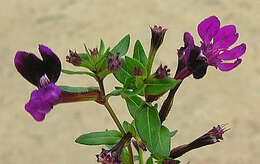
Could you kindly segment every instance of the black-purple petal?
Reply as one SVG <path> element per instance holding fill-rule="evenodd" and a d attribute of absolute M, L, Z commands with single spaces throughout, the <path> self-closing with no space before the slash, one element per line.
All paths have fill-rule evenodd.
<path fill-rule="evenodd" d="M 39 50 L 41 55 L 43 59 L 43 62 L 45 66 L 46 72 L 45 72 L 50 81 L 50 82 L 55 83 L 58 79 L 60 75 L 61 71 L 61 63 L 59 59 L 55 53 L 50 49 L 47 47 L 43 45 L 39 45 Z"/>
<path fill-rule="evenodd" d="M 15 65 L 16 68 L 21 75 L 27 80 L 31 83 L 36 86 L 38 86 L 40 78 L 45 74 L 45 67 L 43 63 L 38 57 L 31 53 L 29 53 L 22 51 L 18 51 L 16 54 L 14 61 Z"/>

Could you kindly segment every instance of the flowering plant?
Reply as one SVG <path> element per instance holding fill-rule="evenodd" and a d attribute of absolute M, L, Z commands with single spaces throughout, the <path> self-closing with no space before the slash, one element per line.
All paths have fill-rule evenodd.
<path fill-rule="evenodd" d="M 39 51 L 42 57 L 42 60 L 35 55 L 24 51 L 17 51 L 14 61 L 16 68 L 21 75 L 32 84 L 38 88 L 31 93 L 30 101 L 25 105 L 25 109 L 37 121 L 43 121 L 48 113 L 52 110 L 54 105 L 62 103 L 85 101 L 93 101 L 102 105 L 105 107 L 118 128 L 118 130 L 108 130 L 83 134 L 76 139 L 76 143 L 87 145 L 105 145 L 107 149 L 103 148 L 100 154 L 96 155 L 98 162 L 105 164 L 118 164 L 120 163 L 131 164 L 138 160 L 140 164 L 144 163 L 143 152 L 150 151 L 150 156 L 146 161 L 147 164 L 151 164 L 155 162 L 163 164 L 176 164 L 181 163 L 177 158 L 191 150 L 216 143 L 223 139 L 223 135 L 228 129 L 225 124 L 215 126 L 207 132 L 190 143 L 171 148 L 171 139 L 177 132 L 177 130 L 172 131 L 163 124 L 172 108 L 174 96 L 184 79 L 190 75 L 197 79 L 203 78 L 206 74 L 208 66 L 213 66 L 222 71 L 230 71 L 239 65 L 242 61 L 241 56 L 246 52 L 246 44 L 243 43 L 231 49 L 228 48 L 238 40 L 238 34 L 234 25 L 225 26 L 220 28 L 220 20 L 215 16 L 211 16 L 201 22 L 198 26 L 198 33 L 202 40 L 200 46 L 194 44 L 194 40 L 191 34 L 187 32 L 184 33 L 184 46 L 177 50 L 178 58 L 178 65 L 174 76 L 170 78 L 170 69 L 166 66 L 160 65 L 154 73 L 152 73 L 152 65 L 159 48 L 163 42 L 167 29 L 157 26 L 151 27 L 151 43 L 148 58 L 140 41 L 136 41 L 132 57 L 126 56 L 129 46 L 131 36 L 127 35 L 113 48 L 106 48 L 102 39 L 99 48 L 89 49 L 85 46 L 85 53 L 79 53 L 70 50 L 68 55 L 65 60 L 77 67 L 83 67 L 88 71 L 73 71 L 62 69 L 60 60 L 56 54 L 50 49 L 43 45 L 39 45 Z M 56 83 L 61 73 L 72 75 L 74 74 L 87 75 L 97 81 L 97 86 L 93 87 L 85 87 L 57 86 Z M 119 96 L 126 102 L 127 108 L 133 120 L 130 122 L 125 121 L 121 123 L 111 107 L 109 100 L 111 96 Z M 106 93 L 104 83 L 104 79 L 111 74 L 122 84 L 116 87 L 112 92 Z M 160 108 L 156 102 L 159 98 L 168 92 L 168 95 Z M 135 156 L 131 146 L 133 145 L 137 152 Z M 224 62 L 231 60 L 235 62 Z"/>

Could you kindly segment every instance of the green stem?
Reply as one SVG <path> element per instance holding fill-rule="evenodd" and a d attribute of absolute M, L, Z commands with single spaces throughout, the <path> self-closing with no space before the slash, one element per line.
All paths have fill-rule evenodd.
<path fill-rule="evenodd" d="M 143 164 L 144 163 L 143 158 L 143 151 L 140 147 L 139 149 L 139 153 L 138 151 L 139 155 L 139 164 Z"/>
<path fill-rule="evenodd" d="M 112 108 L 106 99 L 104 105 L 105 106 L 113 120 L 118 128 L 122 134 L 123 135 L 127 134 L 125 132 L 125 131 L 122 126 L 119 120 L 114 112 Z M 98 78 L 98 81 L 97 79 L 100 88 L 102 97 L 105 97 L 105 92 L 104 88 L 103 79 Z M 134 164 L 133 155 L 131 144 L 131 142 L 128 146 L 128 148 L 130 159 L 131 164 Z"/>
<path fill-rule="evenodd" d="M 125 135 L 125 132 L 120 122 L 112 109 L 108 102 L 106 101 L 104 105 L 108 111 L 113 120 L 122 134 L 123 135 Z"/>
<path fill-rule="evenodd" d="M 155 48 L 151 47 L 149 53 L 148 62 L 146 66 L 147 72 L 147 79 L 151 73 L 152 66 L 154 59 L 155 55 L 157 51 Z"/>

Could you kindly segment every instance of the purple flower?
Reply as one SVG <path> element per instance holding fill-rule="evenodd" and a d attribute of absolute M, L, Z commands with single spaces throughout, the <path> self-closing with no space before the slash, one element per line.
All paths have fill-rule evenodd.
<path fill-rule="evenodd" d="M 34 54 L 22 51 L 17 51 L 14 61 L 15 65 L 19 73 L 27 80 L 38 88 L 31 93 L 31 97 L 29 101 L 25 106 L 26 111 L 30 113 L 36 121 L 40 121 L 44 120 L 45 116 L 53 107 L 58 101 L 61 93 L 61 89 L 54 84 L 58 80 L 61 70 L 61 63 L 59 59 L 52 50 L 47 47 L 43 45 L 39 45 L 39 50 L 43 60 L 41 60 Z"/>
<path fill-rule="evenodd" d="M 160 26 L 155 25 L 152 29 L 152 27 L 150 27 L 152 35 L 151 43 L 151 47 L 153 47 L 157 50 L 160 46 L 162 43 L 164 39 L 165 34 L 167 30 L 166 28 L 163 28 Z"/>
<path fill-rule="evenodd" d="M 155 73 L 155 78 L 160 79 L 162 79 L 166 77 L 170 76 L 170 69 L 168 69 L 166 65 L 163 67 L 162 68 L 162 63 L 157 69 Z"/>
<path fill-rule="evenodd" d="M 99 57 L 99 53 L 97 48 L 93 48 L 93 50 L 89 49 L 91 55 L 93 59 L 95 59 Z"/>
<path fill-rule="evenodd" d="M 236 31 L 236 27 L 233 25 L 227 25 L 220 28 L 220 23 L 219 19 L 215 16 L 210 16 L 212 17 L 207 18 L 201 22 L 198 26 L 198 32 L 202 40 L 201 45 L 201 49 L 203 54 L 206 58 L 209 65 L 214 66 L 222 71 L 229 71 L 233 69 L 239 65 L 242 61 L 243 60 L 239 58 L 245 53 L 246 49 L 246 44 L 244 43 L 240 44 L 240 45 L 228 50 L 230 46 L 232 46 L 237 40 L 239 35 Z M 234 59 L 234 63 L 226 63 L 222 61 L 229 61 Z"/>
<path fill-rule="evenodd" d="M 71 50 L 69 50 L 69 54 L 71 55 L 67 56 L 66 57 L 66 61 L 73 64 L 73 65 L 78 66 L 82 63 L 82 59 L 81 58 L 75 50 L 74 52 Z"/>
<path fill-rule="evenodd" d="M 123 149 L 127 141 L 131 140 L 132 136 L 130 132 L 126 133 L 121 139 L 118 144 L 115 145 L 112 149 L 108 150 L 106 150 L 102 148 L 102 152 L 100 154 L 96 155 L 97 159 L 97 162 L 104 164 L 121 164 L 122 162 L 122 160 L 120 156 Z"/>
<path fill-rule="evenodd" d="M 108 69 L 110 72 L 114 72 L 120 69 L 124 61 L 123 59 L 119 59 L 120 54 L 119 52 L 117 53 L 112 56 L 106 56 L 108 63 Z"/>
<path fill-rule="evenodd" d="M 140 68 L 136 67 L 135 67 L 133 71 L 133 76 L 135 77 L 140 76 L 144 75 L 143 74 Z"/>
<path fill-rule="evenodd" d="M 206 133 L 195 140 L 188 144 L 182 145 L 175 148 L 171 150 L 170 157 L 174 159 L 179 157 L 188 152 L 194 149 L 196 149 L 205 146 L 217 143 L 218 142 L 220 142 L 220 140 L 223 140 L 223 135 L 226 131 L 230 130 L 228 127 L 228 129 L 224 126 L 227 124 L 223 124 L 221 125 L 216 126 L 218 127 L 214 127 Z"/>

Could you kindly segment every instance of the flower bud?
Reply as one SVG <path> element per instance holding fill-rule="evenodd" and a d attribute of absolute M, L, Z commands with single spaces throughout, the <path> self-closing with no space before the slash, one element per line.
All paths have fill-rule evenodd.
<path fill-rule="evenodd" d="M 155 25 L 153 28 L 150 27 L 152 35 L 151 43 L 151 47 L 155 48 L 157 50 L 160 46 L 162 43 L 164 39 L 164 36 L 167 30 L 166 28 L 163 28 L 160 26 Z"/>
<path fill-rule="evenodd" d="M 74 65 L 78 66 L 79 65 L 82 63 L 82 59 L 81 58 L 77 53 L 75 50 L 74 52 L 71 50 L 69 50 L 69 54 L 71 55 L 67 56 L 66 57 L 66 61 L 73 64 Z"/>

